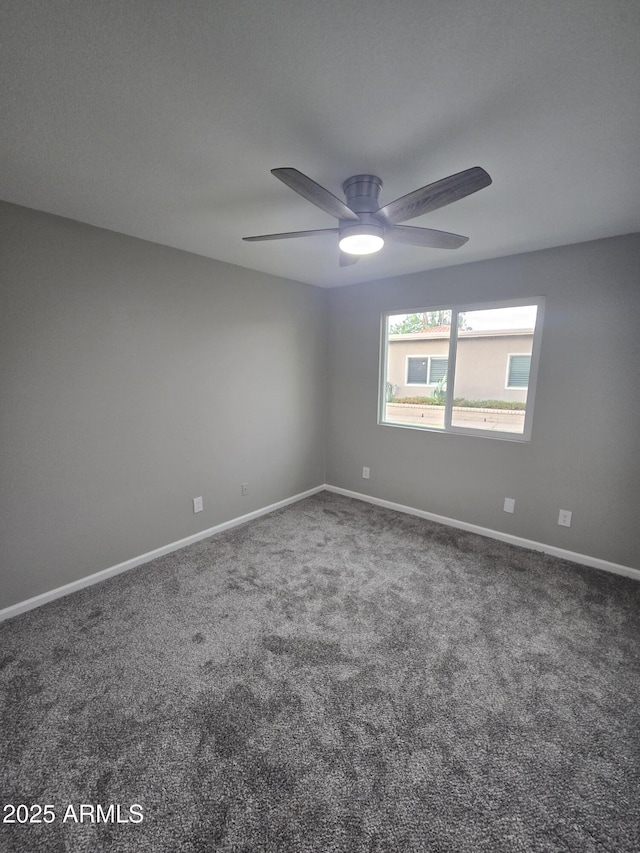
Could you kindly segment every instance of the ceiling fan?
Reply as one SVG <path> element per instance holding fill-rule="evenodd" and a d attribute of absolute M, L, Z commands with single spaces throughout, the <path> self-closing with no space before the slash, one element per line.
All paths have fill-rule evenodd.
<path fill-rule="evenodd" d="M 295 168 L 279 168 L 271 170 L 272 174 L 293 190 L 324 211 L 339 219 L 339 227 L 245 237 L 244 241 L 261 241 L 334 234 L 339 234 L 340 267 L 355 263 L 359 256 L 379 251 L 386 240 L 425 247 L 455 249 L 467 242 L 468 237 L 438 230 L 398 224 L 457 201 L 491 184 L 493 180 L 483 168 L 476 166 L 425 186 L 380 207 L 378 197 L 383 181 L 375 175 L 367 174 L 355 175 L 345 180 L 342 186 L 346 203 Z"/>

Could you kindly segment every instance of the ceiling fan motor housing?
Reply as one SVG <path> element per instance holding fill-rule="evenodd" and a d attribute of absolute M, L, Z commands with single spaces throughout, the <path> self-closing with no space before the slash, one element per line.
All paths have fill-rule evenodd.
<path fill-rule="evenodd" d="M 365 213 L 372 213 L 379 209 L 378 197 L 382 186 L 382 180 L 376 176 L 367 174 L 362 174 L 353 176 L 344 181 L 342 188 L 345 194 L 347 206 L 353 211 L 358 214 Z"/>
<path fill-rule="evenodd" d="M 359 216 L 360 222 L 356 223 L 349 220 L 340 220 L 339 236 L 340 244 L 344 251 L 352 251 L 356 254 L 366 253 L 361 244 L 357 241 L 358 249 L 350 249 L 342 242 L 347 238 L 355 238 L 366 235 L 370 243 L 372 237 L 377 249 L 383 245 L 385 233 L 384 223 L 373 213 L 379 209 L 378 198 L 382 184 L 382 180 L 376 176 L 367 174 L 351 176 L 342 185 L 348 207 Z M 366 249 L 367 253 L 376 249 Z M 347 240 L 347 245 L 352 241 Z"/>

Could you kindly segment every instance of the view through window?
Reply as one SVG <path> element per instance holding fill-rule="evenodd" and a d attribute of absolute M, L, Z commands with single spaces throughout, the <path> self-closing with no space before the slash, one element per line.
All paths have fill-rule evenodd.
<path fill-rule="evenodd" d="M 470 432 L 498 437 L 526 440 L 530 435 L 543 305 L 541 299 L 534 300 L 426 309 L 405 313 L 389 313 L 383 317 L 383 341 L 380 422 L 391 425 L 458 432 Z"/>

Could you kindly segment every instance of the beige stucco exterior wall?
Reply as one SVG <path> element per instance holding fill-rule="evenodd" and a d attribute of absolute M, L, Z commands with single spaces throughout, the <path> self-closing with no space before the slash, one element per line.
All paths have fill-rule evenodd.
<path fill-rule="evenodd" d="M 407 385 L 407 366 L 409 357 L 430 356 L 439 356 L 448 357 L 449 338 L 444 336 L 425 340 L 411 335 L 402 337 L 407 339 L 389 341 L 387 356 L 387 379 L 394 387 L 394 396 L 398 398 L 416 396 L 431 396 L 436 385 Z"/>
<path fill-rule="evenodd" d="M 510 354 L 529 354 L 532 350 L 533 336 L 531 332 L 504 334 L 477 333 L 472 335 L 460 331 L 457 352 L 456 383 L 453 397 L 471 399 L 495 399 L 517 402 L 526 402 L 526 389 L 506 389 L 508 359 Z M 449 338 L 442 336 L 426 338 L 408 334 L 402 340 L 394 339 L 389 341 L 387 359 L 387 379 L 394 387 L 396 398 L 432 395 L 435 385 L 407 384 L 407 358 L 414 356 L 448 356 Z"/>

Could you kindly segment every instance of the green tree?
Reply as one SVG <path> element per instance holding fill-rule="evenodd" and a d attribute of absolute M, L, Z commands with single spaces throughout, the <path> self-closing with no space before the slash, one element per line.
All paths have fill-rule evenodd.
<path fill-rule="evenodd" d="M 439 326 L 448 326 L 451 322 L 451 312 L 448 310 L 437 310 L 406 315 L 402 321 L 389 325 L 389 334 L 407 334 L 424 331 Z M 462 330 L 469 328 L 465 321 L 465 315 L 461 312 L 458 316 L 458 328 Z"/>

